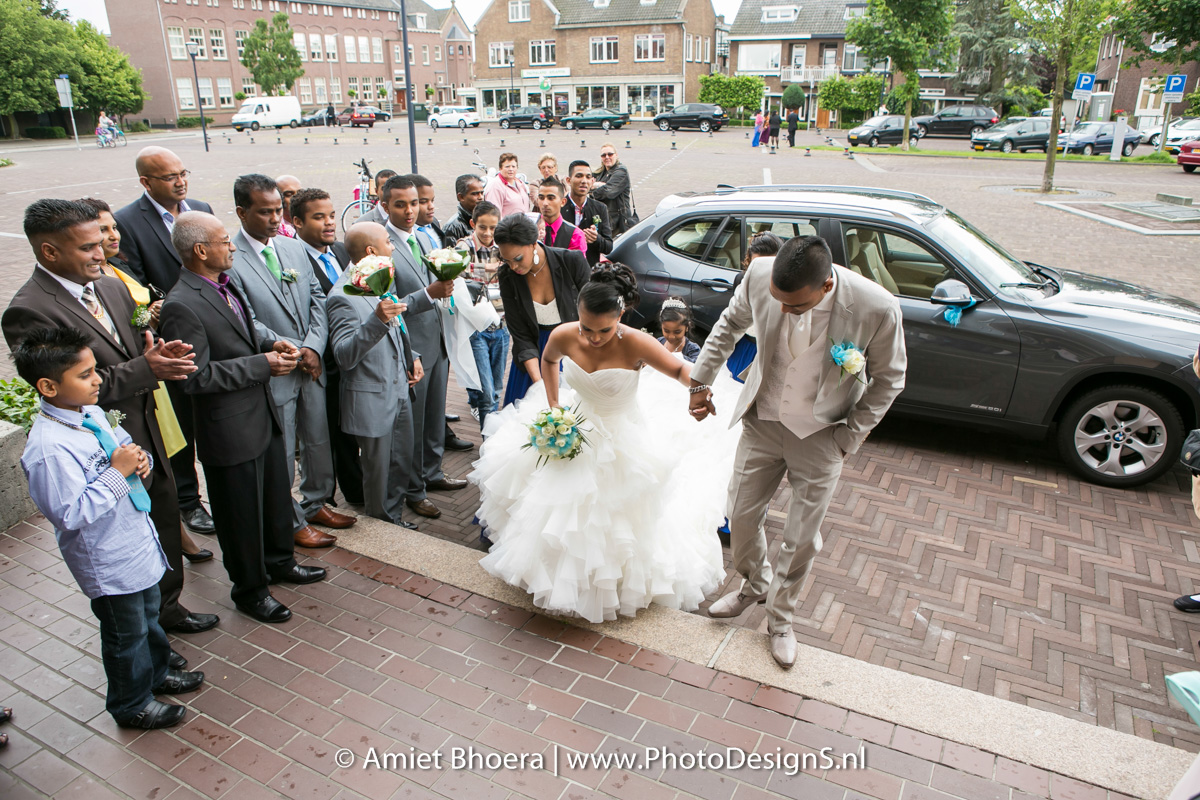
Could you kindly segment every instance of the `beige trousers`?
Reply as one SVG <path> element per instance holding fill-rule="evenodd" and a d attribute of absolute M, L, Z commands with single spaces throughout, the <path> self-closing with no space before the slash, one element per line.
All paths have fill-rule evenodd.
<path fill-rule="evenodd" d="M 743 577 L 743 593 L 767 595 L 768 627 L 773 634 L 790 630 L 796 605 L 812 563 L 822 546 L 820 528 L 841 473 L 844 456 L 832 437 L 836 427 L 828 427 L 801 440 L 781 423 L 759 420 L 753 407 L 745 415 L 729 492 L 731 542 L 733 566 Z M 768 544 L 764 526 L 767 510 L 781 479 L 787 477 L 792 493 L 782 543 L 774 566 L 768 560 Z"/>

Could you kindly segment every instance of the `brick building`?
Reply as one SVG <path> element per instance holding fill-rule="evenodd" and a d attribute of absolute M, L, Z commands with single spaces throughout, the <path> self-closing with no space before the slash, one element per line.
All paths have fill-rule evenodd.
<path fill-rule="evenodd" d="M 417 101 L 452 102 L 460 89 L 471 86 L 474 52 L 470 28 L 452 3 L 449 9 L 434 9 L 421 0 L 406 0 L 409 41 L 407 60 L 402 52 L 399 3 L 392 0 L 333 0 L 329 2 L 285 2 L 281 0 L 118 0 L 107 4 L 112 44 L 128 54 L 133 65 L 142 69 L 145 87 L 150 97 L 141 116 L 154 125 L 173 124 L 179 116 L 197 116 L 197 87 L 187 49 L 189 40 L 198 43 L 199 102 L 217 124 L 228 123 L 239 105 L 235 94 L 259 95 L 250 72 L 240 64 L 242 43 L 258 18 L 269 20 L 278 12 L 287 12 L 305 72 L 292 89 L 306 111 L 332 103 L 340 109 L 349 102 L 351 89 L 357 98 L 380 104 L 385 97 L 406 108 L 402 91 L 387 92 L 388 86 L 402 87 L 406 68 L 410 70 Z"/>
<path fill-rule="evenodd" d="M 1162 84 L 1163 76 L 1173 73 L 1188 75 L 1185 94 L 1200 90 L 1200 62 L 1192 62 L 1178 69 L 1154 60 L 1143 60 L 1139 66 L 1132 66 L 1126 61 L 1124 44 L 1115 34 L 1109 33 L 1101 41 L 1097 55 L 1095 91 L 1112 93 L 1111 110 L 1129 114 L 1131 123 L 1143 131 L 1161 126 L 1163 119 Z M 1175 104 L 1172 115 L 1181 114 L 1182 104 Z"/>
<path fill-rule="evenodd" d="M 532 105 L 552 107 L 556 117 L 595 107 L 607 107 L 644 118 L 698 97 L 700 76 L 714 71 L 718 19 L 709 0 L 494 0 L 477 23 L 476 38 L 480 51 L 476 66 L 477 107 L 483 116 L 493 118 L 511 106 Z"/>

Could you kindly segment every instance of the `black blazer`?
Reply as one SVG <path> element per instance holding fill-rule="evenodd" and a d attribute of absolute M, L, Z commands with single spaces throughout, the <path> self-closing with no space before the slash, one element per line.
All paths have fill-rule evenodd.
<path fill-rule="evenodd" d="M 308 256 L 315 274 L 326 296 L 328 297 L 334 285 L 329 279 L 323 264 L 316 259 L 306 250 Z M 333 357 L 332 344 L 332 335 L 327 337 L 326 349 L 322 359 L 322 365 L 327 375 L 338 374 L 337 360 Z M 330 247 L 333 256 L 344 272 L 351 261 L 343 243 L 335 241 Z"/>
<path fill-rule="evenodd" d="M 230 290 L 242 303 L 249 330 L 242 323 L 215 288 L 188 270 L 180 270 L 179 280 L 164 302 L 160 316 L 160 331 L 166 339 L 179 339 L 193 345 L 197 371 L 183 381 L 183 389 L 192 399 L 194 435 L 198 458 L 204 464 L 218 467 L 229 466 L 253 460 L 266 451 L 273 433 L 283 429 L 269 391 L 270 366 L 263 354 L 273 349 L 274 341 L 257 338 L 250 315 L 250 305 L 231 283 Z"/>
<path fill-rule="evenodd" d="M 67 327 L 82 330 L 92 336 L 91 344 L 102 380 L 98 405 L 107 410 L 116 410 L 126 415 L 122 425 L 136 444 L 154 455 L 157 464 L 169 468 L 169 462 L 162 441 L 156 415 L 156 405 L 153 394 L 159 383 L 142 354 L 144 343 L 141 332 L 134 329 L 130 321 L 136 306 L 124 284 L 117 278 L 103 277 L 94 282 L 96 293 L 117 330 L 119 341 L 113 339 L 99 322 L 56 280 L 40 268 L 35 268 L 33 275 L 17 292 L 0 320 L 0 326 L 10 351 L 33 330 L 52 327 Z"/>
<path fill-rule="evenodd" d="M 139 198 L 117 211 L 114 215 L 122 235 L 121 249 L 128 262 L 127 272 L 143 285 L 152 284 L 164 293 L 168 292 L 174 285 L 182 268 L 182 262 L 171 243 L 168 230 L 147 196 L 143 193 Z M 191 210 L 212 213 L 212 206 L 202 201 L 188 198 L 186 202 Z"/>
<path fill-rule="evenodd" d="M 613 237 L 608 209 L 605 204 L 589 196 L 584 204 L 582 218 L 576 219 L 575 206 L 573 200 L 569 196 L 562 210 L 563 218 L 583 230 L 594 226 L 593 217 L 600 216 L 600 223 L 595 226 L 597 230 L 597 240 L 588 244 L 587 255 L 588 263 L 593 267 L 598 263 L 602 254 L 606 255 L 612 251 L 613 245 Z"/>
<path fill-rule="evenodd" d="M 498 281 L 506 319 L 512 340 L 513 362 L 519 364 L 530 359 L 539 358 L 538 339 L 539 330 L 531 295 L 525 278 L 502 266 L 498 273 Z M 562 322 L 578 321 L 578 292 L 590 278 L 591 270 L 582 252 L 549 247 L 544 247 L 554 289 L 556 305 Z"/>
<path fill-rule="evenodd" d="M 557 249 L 569 249 L 572 237 L 576 227 L 563 217 L 553 242 L 548 242 L 549 245 Z"/>

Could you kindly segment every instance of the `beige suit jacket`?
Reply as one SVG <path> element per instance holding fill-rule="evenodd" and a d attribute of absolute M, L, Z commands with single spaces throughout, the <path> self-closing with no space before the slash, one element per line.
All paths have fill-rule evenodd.
<path fill-rule="evenodd" d="M 836 265 L 837 278 L 827 336 L 836 343 L 849 342 L 866 355 L 866 366 L 861 376 L 867 385 L 850 376 L 841 376 L 841 370 L 829 357 L 824 361 L 812 414 L 818 421 L 835 426 L 834 441 L 847 453 L 856 452 L 905 386 L 906 355 L 901 312 L 897 300 L 883 288 L 856 273 Z M 738 342 L 753 323 L 757 330 L 758 353 L 744 378 L 745 383 L 730 424 L 738 422 L 757 399 L 764 385 L 763 370 L 771 365 L 785 319 L 780 303 L 769 294 L 773 258 L 757 258 L 751 263 L 730 302 L 710 334 L 690 375 L 694 380 L 711 385 Z M 781 402 L 781 423 L 791 430 L 799 419 Z"/>

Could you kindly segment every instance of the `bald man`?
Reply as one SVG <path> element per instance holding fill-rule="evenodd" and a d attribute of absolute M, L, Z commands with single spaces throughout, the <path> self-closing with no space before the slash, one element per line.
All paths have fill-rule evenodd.
<path fill-rule="evenodd" d="M 302 188 L 301 180 L 291 175 L 282 175 L 275 179 L 276 184 L 282 200 L 282 219 L 278 227 L 277 235 L 296 239 L 296 231 L 292 219 L 290 205 L 292 197 Z"/>
<path fill-rule="evenodd" d="M 121 247 L 128 264 L 128 272 L 144 285 L 152 285 L 165 295 L 175 284 L 183 267 L 180 258 L 170 241 L 176 217 L 189 210 L 212 213 L 211 205 L 188 197 L 188 171 L 175 153 L 163 147 L 149 146 L 139 152 L 135 165 L 144 193 L 114 214 L 122 235 Z M 201 504 L 195 462 L 190 398 L 183 394 L 177 382 L 166 382 L 172 403 L 188 445 L 171 458 L 181 514 L 185 525 L 194 533 L 210 535 L 215 530 L 211 517 Z"/>

